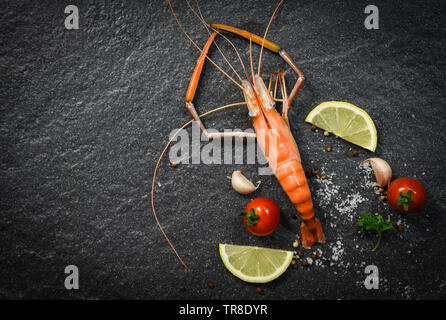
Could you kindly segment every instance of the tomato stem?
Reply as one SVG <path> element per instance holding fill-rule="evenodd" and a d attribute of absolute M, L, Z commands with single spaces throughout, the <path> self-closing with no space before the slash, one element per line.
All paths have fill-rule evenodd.
<path fill-rule="evenodd" d="M 256 214 L 254 209 L 252 207 L 248 213 L 244 212 L 240 215 L 243 216 L 246 218 L 246 226 L 253 226 L 257 225 L 257 221 L 259 220 L 260 216 Z"/>
<path fill-rule="evenodd" d="M 415 201 L 412 199 L 412 195 L 413 191 L 412 190 L 408 190 L 407 192 L 408 193 L 400 192 L 400 196 L 396 201 L 396 205 L 402 205 L 404 211 L 408 211 L 409 209 L 409 204 Z"/>

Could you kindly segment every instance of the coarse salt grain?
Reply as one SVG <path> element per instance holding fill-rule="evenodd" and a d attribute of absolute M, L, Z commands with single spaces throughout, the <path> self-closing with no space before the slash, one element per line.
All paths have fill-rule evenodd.
<path fill-rule="evenodd" d="M 363 183 L 361 183 L 361 187 L 368 190 L 373 188 L 375 192 L 375 194 L 380 194 L 379 189 L 375 188 L 376 184 L 374 172 L 370 164 L 371 163 L 365 162 L 360 167 L 364 169 L 365 173 L 363 177 Z"/>
<path fill-rule="evenodd" d="M 342 256 L 344 254 L 344 250 L 342 242 L 339 239 L 335 244 L 331 246 L 332 252 L 333 252 L 332 257 L 331 259 L 334 261 L 338 261 Z"/>
<path fill-rule="evenodd" d="M 329 206 L 331 201 L 336 198 L 339 192 L 340 187 L 334 184 L 332 180 L 330 179 L 322 179 L 322 178 L 318 176 L 316 180 L 320 188 L 316 191 L 316 199 L 318 199 L 318 203 L 320 207 L 325 207 Z M 329 177 L 331 177 L 335 174 L 333 174 Z M 324 171 L 323 167 L 321 170 Z"/>
<path fill-rule="evenodd" d="M 359 204 L 367 200 L 358 193 L 354 193 L 356 194 L 349 194 L 345 200 L 338 204 L 334 204 L 337 211 L 346 217 L 351 221 L 353 221 L 353 218 L 356 217 L 357 209 Z"/>

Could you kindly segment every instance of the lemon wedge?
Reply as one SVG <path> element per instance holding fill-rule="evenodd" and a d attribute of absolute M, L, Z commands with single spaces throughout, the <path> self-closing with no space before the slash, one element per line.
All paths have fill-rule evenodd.
<path fill-rule="evenodd" d="M 234 275 L 244 281 L 254 283 L 265 283 L 273 280 L 279 277 L 287 269 L 291 262 L 293 257 L 293 252 L 289 251 L 251 246 L 245 246 L 226 244 L 219 244 L 219 249 L 221 258 L 226 268 Z"/>
<path fill-rule="evenodd" d="M 371 151 L 375 151 L 377 144 L 377 132 L 373 121 L 366 111 L 354 105 L 347 102 L 337 101 L 328 101 L 320 104 L 309 113 L 305 121 L 310 123 L 335 135 L 347 141 L 362 147 Z"/>

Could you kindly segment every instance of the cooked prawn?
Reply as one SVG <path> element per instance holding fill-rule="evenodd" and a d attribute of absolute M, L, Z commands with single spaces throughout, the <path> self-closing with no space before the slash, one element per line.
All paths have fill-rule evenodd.
<path fill-rule="evenodd" d="M 200 20 L 208 29 L 210 35 L 202 50 L 185 31 L 178 19 L 169 0 L 168 1 L 172 13 L 180 28 L 201 53 L 191 78 L 186 95 L 186 106 L 194 121 L 198 123 L 204 134 L 210 139 L 230 137 L 244 137 L 249 138 L 256 137 L 259 145 L 279 182 L 303 220 L 300 227 L 302 243 L 305 248 L 310 248 L 313 244 L 325 242 L 325 236 L 319 219 L 315 217 L 310 191 L 302 164 L 298 148 L 289 126 L 288 113 L 291 104 L 306 78 L 286 51 L 278 45 L 266 39 L 267 34 L 272 21 L 283 0 L 279 2 L 268 24 L 263 37 L 254 34 L 234 27 L 222 24 L 206 24 L 200 12 L 194 12 Z M 242 90 L 256 134 L 239 132 L 208 133 L 192 102 L 196 91 L 204 63 L 207 59 L 213 64 Z M 250 41 L 250 76 L 247 71 L 237 51 L 233 45 L 241 62 L 246 77 L 245 81 L 236 73 L 241 82 L 237 82 L 208 57 L 208 52 L 217 35 L 221 35 L 228 41 L 220 32 L 227 31 L 243 37 Z M 279 54 L 284 60 L 297 74 L 298 78 L 290 94 L 287 94 L 284 72 L 280 70 L 271 74 L 268 89 L 262 79 L 261 72 L 262 53 L 264 48 Z M 252 54 L 252 42 L 261 46 L 258 69 L 256 75 L 254 72 Z M 181 262 L 186 266 L 165 234 L 157 218 L 153 202 L 153 190 L 156 172 L 155 172 L 152 187 L 152 206 L 154 215 L 161 230 Z M 273 77 L 276 77 L 276 89 L 279 81 L 282 99 L 277 99 L 275 89 L 274 94 L 270 91 Z M 282 101 L 282 115 L 275 109 L 276 101 Z M 221 50 L 217 47 L 221 54 Z"/>

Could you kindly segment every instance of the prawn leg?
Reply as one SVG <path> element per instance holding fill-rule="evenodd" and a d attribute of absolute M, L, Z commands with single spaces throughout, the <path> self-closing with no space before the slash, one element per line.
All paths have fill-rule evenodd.
<path fill-rule="evenodd" d="M 298 78 L 291 92 L 288 97 L 287 106 L 284 102 L 284 112 L 283 114 L 284 118 L 287 118 L 287 114 L 290 106 L 303 84 L 305 77 L 302 71 L 298 67 L 289 54 L 282 48 L 277 44 L 252 33 L 251 32 L 234 27 L 222 24 L 212 23 L 210 27 L 217 30 L 222 30 L 230 32 L 251 40 L 258 45 L 262 45 L 266 48 L 271 51 L 279 54 L 282 58 L 293 70 L 298 76 Z"/>
<path fill-rule="evenodd" d="M 278 70 L 278 76 L 277 76 L 280 81 L 280 87 L 283 100 L 281 101 L 283 102 L 282 117 L 286 124 L 290 127 L 288 118 L 288 114 L 289 106 L 290 106 L 287 93 L 286 86 L 285 78 L 283 69 Z"/>
<path fill-rule="evenodd" d="M 190 80 L 186 94 L 185 100 L 187 109 L 193 118 L 195 122 L 199 123 L 200 128 L 204 134 L 209 140 L 214 139 L 230 137 L 245 138 L 256 138 L 256 133 L 238 132 L 215 132 L 209 133 L 201 120 L 199 115 L 195 108 L 194 104 L 192 102 L 195 95 L 206 57 L 209 50 L 215 38 L 218 33 L 215 30 L 210 36 L 207 41 L 201 52 L 200 56 L 197 61 L 196 65 Z"/>
<path fill-rule="evenodd" d="M 268 91 L 275 102 L 283 102 L 285 100 L 277 98 L 277 90 L 279 79 L 279 73 L 281 69 L 277 71 L 273 71 L 271 74 L 269 82 Z M 274 93 L 271 88 L 273 79 L 275 76 Z M 283 97 L 283 94 L 282 96 Z"/>

